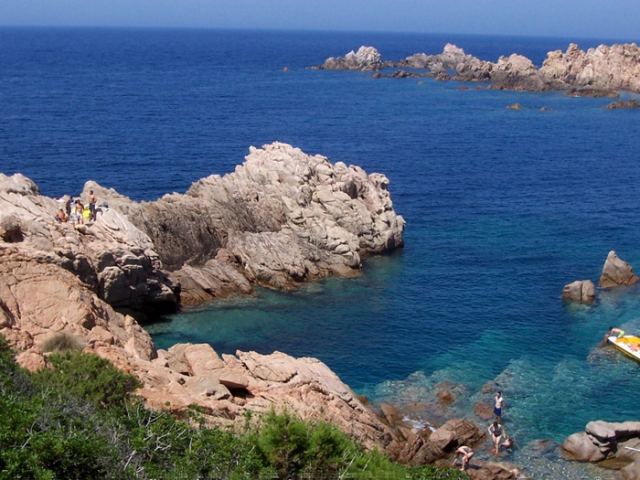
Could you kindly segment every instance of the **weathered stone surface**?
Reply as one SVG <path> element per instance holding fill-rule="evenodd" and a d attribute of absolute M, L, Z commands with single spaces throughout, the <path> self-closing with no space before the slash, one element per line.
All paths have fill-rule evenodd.
<path fill-rule="evenodd" d="M 124 213 L 129 220 L 149 236 L 163 266 L 171 271 L 170 277 L 181 284 L 180 297 L 188 304 L 234 293 L 249 293 L 254 284 L 281 289 L 295 288 L 301 282 L 333 274 L 354 275 L 360 270 L 362 255 L 388 252 L 403 245 L 404 220 L 394 212 L 388 189 L 389 181 L 383 174 L 368 174 L 356 166 L 347 167 L 342 161 L 332 165 L 325 157 L 308 155 L 290 145 L 274 143 L 260 149 L 252 148 L 244 163 L 224 177 L 213 175 L 195 182 L 185 195 L 171 194 L 155 202 L 136 203 L 94 183 L 87 184 L 114 209 Z"/>
<path fill-rule="evenodd" d="M 529 478 L 525 473 L 513 465 L 508 464 L 501 462 L 476 462 L 474 464 L 474 468 L 467 469 L 467 475 L 473 480 L 524 480 Z"/>
<path fill-rule="evenodd" d="M 605 459 L 610 449 L 604 449 L 604 452 L 594 444 L 585 432 L 579 432 L 568 437 L 561 446 L 562 453 L 567 459 L 572 460 L 595 462 L 598 462 Z"/>
<path fill-rule="evenodd" d="M 382 403 L 380 408 L 384 417 L 387 421 L 390 426 L 394 427 L 400 418 L 398 410 L 392 405 L 386 403 Z"/>
<path fill-rule="evenodd" d="M 615 251 L 610 251 L 603 267 L 602 273 L 599 282 L 599 286 L 603 288 L 608 288 L 626 285 L 632 285 L 638 282 L 639 278 L 634 274 L 633 269 L 628 263 L 618 257 Z"/>
<path fill-rule="evenodd" d="M 561 298 L 565 300 L 579 302 L 579 303 L 590 304 L 594 302 L 596 297 L 595 286 L 591 280 L 577 280 L 565 286 L 562 293 Z"/>
<path fill-rule="evenodd" d="M 5 327 L 0 331 L 14 347 L 20 350 L 26 350 L 36 346 L 40 348 L 44 342 L 52 333 L 65 332 L 73 335 L 86 344 L 93 343 L 97 341 L 111 343 L 124 349 L 127 344 L 138 358 L 149 359 L 155 357 L 155 349 L 148 334 L 130 317 L 126 317 L 116 312 L 86 287 L 76 276 L 59 266 L 52 263 L 42 263 L 25 256 L 12 249 L 0 246 L 0 304 L 11 322 L 4 322 Z"/>
<path fill-rule="evenodd" d="M 633 422 L 633 421 L 617 423 L 618 422 L 607 422 L 599 420 L 597 421 L 593 421 L 588 423 L 585 429 L 586 433 L 602 441 L 608 441 L 632 438 L 640 438 L 640 422 Z"/>

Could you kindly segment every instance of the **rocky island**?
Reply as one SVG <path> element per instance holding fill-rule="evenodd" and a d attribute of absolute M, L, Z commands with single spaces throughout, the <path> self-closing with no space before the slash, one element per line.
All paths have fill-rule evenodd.
<path fill-rule="evenodd" d="M 530 59 L 516 53 L 498 58 L 497 62 L 486 61 L 465 53 L 461 48 L 451 44 L 445 46 L 442 53 L 433 55 L 418 53 L 397 61 L 384 61 L 375 47 L 363 46 L 356 52 L 350 52 L 345 57 L 329 58 L 321 65 L 311 68 L 318 69 L 376 71 L 375 78 L 387 77 L 400 78 L 433 77 L 439 80 L 452 80 L 470 82 L 487 82 L 492 84 L 487 88 L 524 91 L 541 91 L 572 90 L 572 95 L 585 95 L 615 97 L 619 91 L 640 93 L 640 50 L 635 43 L 627 44 L 603 45 L 583 51 L 573 42 L 564 53 L 560 50 L 549 52 L 541 67 L 537 68 Z M 408 72 L 400 70 L 390 74 L 382 74 L 381 70 L 391 68 L 413 69 Z"/>

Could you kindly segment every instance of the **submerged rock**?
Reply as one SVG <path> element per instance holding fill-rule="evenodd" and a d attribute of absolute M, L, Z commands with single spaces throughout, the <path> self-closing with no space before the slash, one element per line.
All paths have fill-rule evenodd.
<path fill-rule="evenodd" d="M 579 303 L 590 304 L 594 302 L 596 297 L 595 286 L 591 280 L 578 280 L 564 286 L 561 298 L 565 300 L 579 302 Z"/>

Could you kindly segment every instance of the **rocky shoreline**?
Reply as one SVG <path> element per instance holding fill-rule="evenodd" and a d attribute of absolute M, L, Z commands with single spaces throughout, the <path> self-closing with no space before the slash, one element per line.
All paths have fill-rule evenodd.
<path fill-rule="evenodd" d="M 383 404 L 376 410 L 341 381 L 324 363 L 312 358 L 296 358 L 277 351 L 269 355 L 239 351 L 234 355 L 219 355 L 208 345 L 181 344 L 159 351 L 139 322 L 148 316 L 176 310 L 182 304 L 192 304 L 227 295 L 251 293 L 255 285 L 284 289 L 294 288 L 302 282 L 329 275 L 358 275 L 362 255 L 384 253 L 403 246 L 404 219 L 395 213 L 384 174 L 367 174 L 359 167 L 330 162 L 325 157 L 308 155 L 289 145 L 277 143 L 251 150 L 244 163 L 224 177 L 214 175 L 196 182 L 184 195 L 170 194 L 157 201 L 139 203 L 90 181 L 85 186 L 83 197 L 92 189 L 103 204 L 95 222 L 79 225 L 57 222 L 53 217 L 61 201 L 41 196 L 36 185 L 23 175 L 0 176 L 0 332 L 18 352 L 19 364 L 32 370 L 47 368 L 46 342 L 57 336 L 68 336 L 124 371 L 135 375 L 144 385 L 138 392 L 148 406 L 181 414 L 191 405 L 198 405 L 212 424 L 241 428 L 246 420 L 245 412 L 264 413 L 270 409 L 295 411 L 302 419 L 331 421 L 368 448 L 382 449 L 393 459 L 409 464 L 449 465 L 452 452 L 460 445 L 480 446 L 487 440 L 484 430 L 467 420 L 434 416 L 434 425 L 416 425 L 410 420 L 424 417 L 424 406 Z M 475 459 L 469 477 L 479 479 L 528 478 L 514 464 Z M 457 394 L 454 386 L 440 385 L 433 408 L 442 410 Z M 478 405 L 476 413 L 484 422 L 491 405 Z"/>
<path fill-rule="evenodd" d="M 330 57 L 322 64 L 310 68 L 329 70 L 355 70 L 376 72 L 374 78 L 407 78 L 430 77 L 443 81 L 450 80 L 466 82 L 488 82 L 490 89 L 525 91 L 571 91 L 570 95 L 596 96 L 617 97 L 621 90 L 640 94 L 640 49 L 635 43 L 627 44 L 603 45 L 583 51 L 573 42 L 564 53 L 560 50 L 549 52 L 541 67 L 537 68 L 530 59 L 515 53 L 508 57 L 502 56 L 496 62 L 486 61 L 465 53 L 463 49 L 451 44 L 445 46 L 442 53 L 433 55 L 418 53 L 397 61 L 385 61 L 373 46 L 361 46 L 357 52 L 351 51 L 343 57 Z M 412 69 L 408 71 L 399 70 L 390 74 L 379 72 L 389 68 Z"/>

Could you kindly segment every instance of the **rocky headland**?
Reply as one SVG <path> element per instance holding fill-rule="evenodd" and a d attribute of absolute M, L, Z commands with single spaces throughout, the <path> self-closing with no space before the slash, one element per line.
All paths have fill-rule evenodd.
<path fill-rule="evenodd" d="M 36 184 L 22 175 L 0 176 L 0 332 L 16 350 L 19 364 L 34 371 L 48 366 L 47 344 L 65 336 L 138 378 L 144 386 L 137 392 L 148 406 L 180 414 L 193 405 L 199 406 L 211 424 L 242 429 L 249 412 L 258 414 L 286 409 L 309 421 L 320 420 L 334 423 L 368 448 L 382 449 L 393 459 L 409 464 L 450 465 L 452 452 L 463 443 L 479 450 L 468 473 L 474 479 L 528 478 L 513 464 L 491 461 L 486 451 L 486 433 L 470 420 L 457 418 L 455 404 L 466 395 L 462 386 L 440 384 L 412 399 L 374 408 L 345 385 L 325 364 L 314 358 L 294 358 L 278 351 L 266 356 L 252 351 L 220 355 L 207 344 L 177 344 L 167 350 L 158 350 L 138 320 L 225 295 L 250 293 L 256 284 L 285 290 L 326 275 L 357 275 L 363 255 L 383 253 L 402 246 L 405 221 L 394 210 L 385 176 L 308 154 L 288 145 L 277 143 L 251 150 L 245 162 L 225 177 L 214 175 L 196 182 L 184 195 L 173 193 L 153 202 L 137 202 L 93 182 L 86 182 L 83 198 L 93 189 L 101 203 L 96 221 L 80 225 L 55 221 L 54 214 L 64 203 L 41 195 Z M 490 401 L 495 385 L 488 385 L 475 409 L 483 424 L 492 416 Z M 557 446 L 541 442 L 529 447 L 543 462 Z M 606 272 L 625 270 L 614 257 Z"/>
<path fill-rule="evenodd" d="M 319 69 L 376 71 L 375 77 L 411 78 L 423 76 L 433 77 L 439 80 L 450 80 L 491 83 L 488 88 L 523 91 L 550 91 L 563 90 L 572 91 L 571 95 L 615 97 L 621 90 L 640 94 L 640 50 L 635 43 L 608 46 L 603 45 L 583 51 L 573 42 L 564 53 L 560 50 L 549 52 L 541 67 L 537 68 L 530 59 L 516 53 L 500 57 L 496 62 L 486 61 L 465 53 L 461 48 L 451 44 L 445 46 L 442 53 L 433 55 L 418 53 L 397 61 L 384 61 L 374 47 L 362 47 L 356 52 L 351 52 L 344 57 L 329 58 L 321 65 L 312 68 Z M 413 69 L 409 72 L 402 70 L 389 74 L 379 72 L 389 68 Z M 427 70 L 420 73 L 414 70 Z"/>
<path fill-rule="evenodd" d="M 82 198 L 92 189 L 100 200 L 97 219 L 81 225 L 58 221 L 53 217 L 64 201 L 43 196 L 34 182 L 21 175 L 0 175 L 0 332 L 17 352 L 18 363 L 32 371 L 48 367 L 48 346 L 62 339 L 109 360 L 118 368 L 137 377 L 144 385 L 136 392 L 150 407 L 180 414 L 193 405 L 198 406 L 211 424 L 241 428 L 247 420 L 246 412 L 265 413 L 272 409 L 293 411 L 303 419 L 333 422 L 368 448 L 384 449 L 391 458 L 413 464 L 443 461 L 462 443 L 474 445 L 485 440 L 484 432 L 467 420 L 451 419 L 434 428 L 412 426 L 389 405 L 379 413 L 341 381 L 326 365 L 314 358 L 294 358 L 278 351 L 266 356 L 250 351 L 221 356 L 207 344 L 177 344 L 167 350 L 158 350 L 137 319 L 179 308 L 182 302 L 194 303 L 233 293 L 250 293 L 254 285 L 286 289 L 325 275 L 352 275 L 360 271 L 361 255 L 383 253 L 401 247 L 405 221 L 394 211 L 384 174 L 367 174 L 361 168 L 306 154 L 290 145 L 276 143 L 252 150 L 236 171 L 223 177 L 215 175 L 196 182 L 185 195 L 170 194 L 154 202 L 138 202 L 88 181 Z M 473 474 L 477 478 L 512 478 L 510 471 L 496 464 L 477 462 Z"/>
<path fill-rule="evenodd" d="M 209 345 L 177 345 L 166 351 L 158 351 L 137 320 L 152 314 L 172 312 L 183 303 L 195 303 L 231 293 L 250 293 L 254 285 L 285 289 L 324 275 L 356 275 L 361 267 L 361 255 L 382 253 L 402 246 L 405 221 L 394 212 L 385 175 L 365 173 L 360 167 L 332 164 L 324 157 L 308 155 L 289 145 L 275 143 L 252 151 L 236 171 L 223 177 L 216 175 L 197 181 L 185 195 L 170 194 L 157 201 L 140 203 L 88 181 L 83 197 L 92 189 L 101 201 L 96 221 L 83 224 L 57 221 L 54 216 L 65 200 L 41 196 L 36 183 L 21 175 L 0 175 L 0 332 L 19 353 L 18 360 L 32 370 L 46 365 L 45 346 L 53 337 L 67 335 L 124 370 L 133 373 L 145 384 L 139 393 L 153 406 L 177 411 L 192 404 L 201 405 L 216 421 L 232 424 L 246 410 L 264 412 L 272 406 L 290 408 L 304 417 L 322 417 L 344 427 L 369 446 L 387 444 L 391 441 L 391 431 L 325 365 L 314 359 L 295 359 L 280 353 L 264 356 L 249 352 L 220 358 Z"/>
<path fill-rule="evenodd" d="M 252 147 L 244 163 L 232 173 L 224 176 L 215 175 L 199 180 L 184 194 L 169 194 L 154 202 L 134 202 L 112 190 L 88 181 L 85 192 L 92 188 L 97 195 L 148 238 L 171 282 L 179 286 L 178 293 L 182 304 L 193 304 L 233 293 L 250 293 L 254 284 L 279 289 L 291 289 L 303 282 L 334 274 L 347 276 L 359 273 L 362 255 L 386 253 L 402 246 L 405 222 L 394 210 L 388 189 L 389 181 L 383 174 L 368 174 L 358 167 L 338 162 L 331 164 L 324 156 L 307 154 L 286 144 L 276 143 L 258 149 Z"/>

